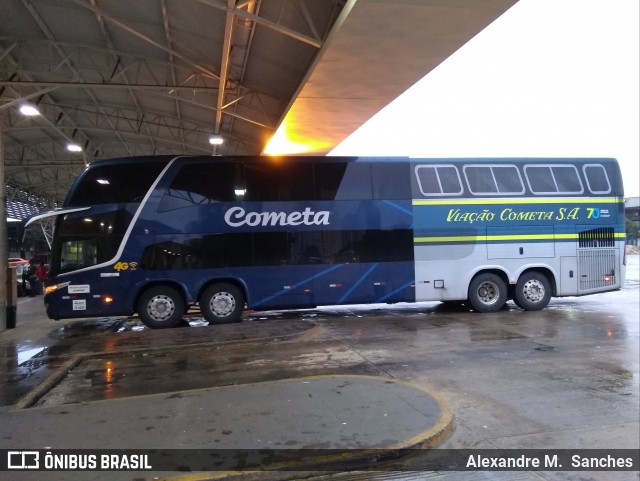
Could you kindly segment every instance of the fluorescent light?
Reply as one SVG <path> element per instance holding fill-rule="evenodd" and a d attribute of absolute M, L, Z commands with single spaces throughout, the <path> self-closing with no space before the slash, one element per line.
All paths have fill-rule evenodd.
<path fill-rule="evenodd" d="M 222 137 L 218 136 L 210 136 L 209 139 L 209 143 L 212 145 L 220 145 L 224 143 L 224 139 Z"/>
<path fill-rule="evenodd" d="M 235 195 L 240 196 L 241 196 L 245 195 L 246 191 L 246 189 L 234 189 L 234 191 Z"/>
<path fill-rule="evenodd" d="M 81 152 L 82 150 L 82 148 L 77 144 L 69 143 L 66 148 L 67 148 L 68 151 L 73 152 Z"/>
<path fill-rule="evenodd" d="M 36 116 L 40 115 L 40 112 L 34 105 L 30 104 L 22 104 L 19 109 L 20 113 L 26 116 Z"/>

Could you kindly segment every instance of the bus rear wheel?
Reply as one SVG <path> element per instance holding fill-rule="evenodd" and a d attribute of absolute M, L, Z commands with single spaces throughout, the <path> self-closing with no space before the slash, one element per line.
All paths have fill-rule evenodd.
<path fill-rule="evenodd" d="M 165 286 L 157 286 L 149 289 L 143 293 L 138 302 L 137 311 L 141 320 L 147 327 L 154 328 L 168 328 L 175 327 L 180 321 L 185 311 L 185 304 L 183 298 L 177 290 L 171 287 Z"/>
<path fill-rule="evenodd" d="M 211 286 L 205 291 L 200 300 L 200 308 L 203 315 L 210 324 L 222 324 L 238 322 L 244 309 L 245 300 L 242 291 L 234 285 L 229 283 L 220 283 Z"/>
<path fill-rule="evenodd" d="M 516 284 L 514 300 L 518 306 L 526 310 L 541 310 L 547 306 L 551 297 L 551 285 L 548 279 L 545 275 L 535 271 L 531 271 L 521 275 Z"/>
<path fill-rule="evenodd" d="M 482 273 L 473 278 L 470 284 L 468 294 L 468 299 L 472 306 L 476 311 L 484 313 L 495 312 L 501 309 L 504 305 L 507 299 L 507 287 L 504 281 L 497 275 L 490 273 Z"/>

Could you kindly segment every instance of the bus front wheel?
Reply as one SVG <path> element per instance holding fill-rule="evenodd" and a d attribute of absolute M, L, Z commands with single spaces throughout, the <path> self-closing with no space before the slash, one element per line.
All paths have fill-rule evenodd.
<path fill-rule="evenodd" d="M 222 324 L 238 322 L 244 309 L 245 298 L 242 292 L 239 288 L 232 284 L 226 283 L 220 283 L 210 286 L 204 293 L 200 301 L 200 305 L 201 311 L 206 320 L 211 324 Z"/>
<path fill-rule="evenodd" d="M 490 273 L 482 273 L 473 278 L 469 286 L 468 299 L 474 309 L 479 312 L 485 313 L 498 311 L 503 307 L 507 299 L 507 287 L 504 281 L 497 275 Z"/>
<path fill-rule="evenodd" d="M 138 303 L 137 310 L 139 316 L 141 320 L 147 327 L 154 328 L 168 328 L 175 327 L 180 321 L 185 311 L 185 304 L 183 298 L 177 290 L 171 287 L 165 286 L 157 286 L 149 289 L 142 294 Z"/>
<path fill-rule="evenodd" d="M 514 300 L 518 306 L 526 310 L 541 310 L 547 306 L 551 297 L 551 284 L 546 276 L 536 271 L 531 271 L 521 275 L 516 285 Z"/>

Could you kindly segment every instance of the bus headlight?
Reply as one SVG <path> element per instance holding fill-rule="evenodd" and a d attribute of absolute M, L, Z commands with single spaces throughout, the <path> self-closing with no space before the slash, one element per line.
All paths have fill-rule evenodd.
<path fill-rule="evenodd" d="M 62 283 L 48 286 L 45 287 L 44 292 L 45 295 L 50 294 L 60 289 L 67 287 L 70 283 L 71 282 L 64 282 L 66 283 Z"/>

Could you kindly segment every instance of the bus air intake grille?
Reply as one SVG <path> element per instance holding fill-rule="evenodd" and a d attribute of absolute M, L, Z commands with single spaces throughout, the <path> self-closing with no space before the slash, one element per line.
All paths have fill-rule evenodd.
<path fill-rule="evenodd" d="M 614 247 L 615 243 L 614 230 L 612 227 L 607 227 L 603 228 L 596 228 L 586 231 L 578 233 L 579 239 L 579 248 Z"/>

